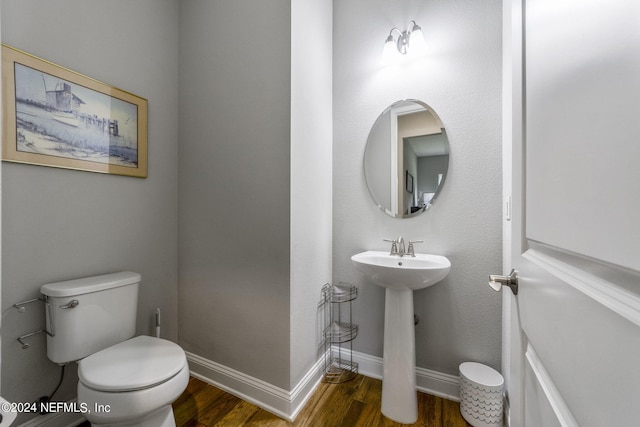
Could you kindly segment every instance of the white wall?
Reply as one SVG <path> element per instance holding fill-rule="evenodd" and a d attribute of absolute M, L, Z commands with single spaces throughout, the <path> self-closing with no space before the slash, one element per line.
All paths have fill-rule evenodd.
<path fill-rule="evenodd" d="M 291 378 L 290 389 L 292 389 L 318 358 L 318 345 L 321 339 L 318 329 L 317 307 L 323 284 L 332 280 L 332 71 L 332 3 L 325 0 L 297 0 L 291 2 L 291 196 L 291 298 L 290 302 L 291 318 Z"/>
<path fill-rule="evenodd" d="M 365 282 L 352 266 L 349 258 L 355 253 L 369 249 L 385 250 L 390 247 L 382 239 L 400 237 L 425 240 L 416 251 L 446 255 L 452 262 L 451 274 L 442 283 L 414 293 L 415 313 L 421 318 L 416 330 L 417 366 L 457 376 L 459 362 L 478 361 L 499 369 L 501 354 L 501 295 L 493 292 L 486 284 L 487 274 L 501 270 L 501 4 L 498 0 L 478 2 L 471 0 L 440 1 L 400 0 L 341 0 L 334 3 L 334 278 L 358 283 L 360 292 L 354 306 L 354 318 L 360 327 L 354 350 L 382 357 L 384 298 L 383 289 Z M 432 209 L 415 218 L 399 220 L 388 217 L 375 206 L 368 193 L 362 170 L 362 158 L 368 133 L 379 114 L 390 104 L 404 98 L 419 99 L 432 106 L 444 124 L 451 146 L 450 165 L 445 185 Z M 429 51 L 425 58 L 394 68 L 383 68 L 380 61 L 384 40 L 394 25 L 405 30 L 410 20 L 416 20 L 423 30 Z"/>
<path fill-rule="evenodd" d="M 177 340 L 177 98 L 178 53 L 177 39 L 178 5 L 174 0 L 111 1 L 107 4 L 96 0 L 3 0 L 2 5 L 2 42 L 148 99 L 149 103 L 148 128 L 149 151 L 148 178 L 142 179 L 9 163 L 4 163 L 2 170 L 2 281 L 2 386 L 2 396 L 13 402 L 29 402 L 52 392 L 59 378 L 59 367 L 47 360 L 44 336 L 33 337 L 29 350 L 22 350 L 15 339 L 20 335 L 44 328 L 43 306 L 33 305 L 22 315 L 10 307 L 17 302 L 37 297 L 42 283 L 123 270 L 137 271 L 142 275 L 137 333 L 153 333 L 153 311 L 159 306 L 163 313 L 163 337 Z M 54 400 L 65 400 L 74 397 L 76 392 L 75 365 L 69 365 L 67 378 Z"/>

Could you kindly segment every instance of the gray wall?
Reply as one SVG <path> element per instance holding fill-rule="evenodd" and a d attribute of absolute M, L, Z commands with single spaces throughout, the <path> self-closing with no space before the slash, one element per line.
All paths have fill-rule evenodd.
<path fill-rule="evenodd" d="M 417 167 L 418 171 L 417 184 L 416 184 L 419 191 L 426 192 L 436 192 L 438 185 L 438 179 L 439 171 L 446 171 L 448 164 L 449 156 L 445 155 L 438 156 L 429 156 L 419 157 L 417 160 Z"/>
<path fill-rule="evenodd" d="M 179 220 L 180 308 L 179 329 L 180 343 L 185 350 L 285 389 L 289 388 L 290 376 L 290 121 L 291 16 L 289 0 L 269 1 L 208 1 L 182 0 L 180 4 L 180 107 Z"/>
<path fill-rule="evenodd" d="M 331 5 L 322 0 L 310 0 L 293 12 L 288 0 L 266 6 L 258 2 L 162 2 L 137 6 L 111 3 L 110 14 L 98 13 L 100 2 L 58 2 L 54 7 L 44 2 L 3 2 L 3 18 L 13 21 L 5 29 L 3 41 L 150 99 L 150 177 L 143 181 L 8 164 L 6 184 L 15 181 L 37 187 L 31 193 L 5 188 L 4 200 L 12 206 L 5 210 L 5 247 L 13 250 L 6 259 L 3 277 L 24 287 L 5 286 L 6 305 L 35 295 L 43 282 L 125 268 L 141 272 L 147 284 L 159 278 L 170 279 L 171 289 L 160 283 L 158 293 L 142 286 L 139 333 L 150 332 L 152 307 L 162 307 L 166 336 L 177 339 L 176 293 L 177 268 L 180 264 L 180 343 L 189 351 L 289 390 L 317 360 L 317 322 L 315 310 L 322 285 L 331 280 L 331 190 Z M 38 308 L 26 328 L 16 313 L 9 313 L 5 331 L 5 385 L 12 387 L 26 375 L 55 384 L 57 372 L 44 356 L 44 339 L 40 339 L 37 360 L 26 359 L 36 370 L 25 374 L 13 361 L 23 355 L 13 349 L 15 336 L 40 327 L 43 320 Z M 47 393 L 22 384 L 22 392 L 7 396 L 21 402 Z M 72 397 L 75 379 L 72 371 L 60 398 Z M 59 30 L 61 16 L 77 23 Z M 229 34 L 246 36 L 227 44 Z M 38 250 L 36 262 L 24 255 Z M 290 45 L 291 32 L 297 33 L 295 45 Z M 12 324 L 20 322 L 20 331 L 12 332 Z M 63 249 L 52 256 L 49 246 Z M 71 270 L 66 257 L 78 262 Z M 178 221 L 178 181 L 181 190 Z M 182 142 L 176 158 L 178 133 Z M 238 27 L 251 29 L 238 34 Z"/>
<path fill-rule="evenodd" d="M 459 362 L 470 360 L 486 363 L 496 368 L 500 367 L 501 296 L 486 287 L 486 275 L 501 268 L 501 1 L 495 0 L 479 2 L 472 0 L 432 1 L 414 0 L 342 0 L 334 3 L 334 280 L 355 281 L 361 289 L 354 306 L 354 319 L 360 326 L 354 350 L 382 357 L 384 298 L 383 289 L 365 282 L 352 266 L 349 257 L 360 251 L 389 249 L 382 239 L 402 236 L 426 241 L 417 246 L 417 251 L 445 255 L 452 261 L 452 272 L 442 283 L 414 293 L 415 312 L 421 318 L 416 330 L 417 366 L 457 375 Z M 444 188 L 431 210 L 414 218 L 401 220 L 388 217 L 375 206 L 368 193 L 362 171 L 362 157 L 369 130 L 380 113 L 391 103 L 404 98 L 420 99 L 432 106 L 446 127 L 451 147 L 450 167 Z M 383 68 L 380 61 L 384 39 L 394 25 L 404 29 L 412 18 L 422 27 L 429 52 L 425 58 L 400 66 Z"/>
<path fill-rule="evenodd" d="M 322 285 L 331 280 L 332 205 L 331 4 L 323 0 L 309 0 L 294 4 L 287 0 L 272 2 L 180 1 L 180 159 L 179 172 L 180 342 L 186 350 L 290 391 L 317 360 L 318 335 L 316 311 Z"/>
<path fill-rule="evenodd" d="M 141 179 L 18 164 L 4 163 L 2 170 L 2 256 L 2 396 L 13 402 L 28 402 L 52 392 L 59 377 L 59 367 L 47 360 L 44 336 L 30 339 L 31 348 L 23 351 L 14 339 L 21 335 L 44 327 L 43 306 L 30 306 L 26 313 L 19 314 L 11 307 L 13 303 L 38 296 L 40 285 L 49 282 L 121 270 L 132 270 L 142 274 L 137 333 L 152 333 L 153 310 L 159 306 L 163 312 L 163 337 L 177 340 L 177 148 L 178 4 L 172 0 L 113 0 L 107 3 L 96 0 L 3 0 L 2 5 L 2 42 L 148 99 L 149 103 L 149 177 Z M 71 364 L 64 384 L 54 400 L 66 400 L 75 396 L 76 386 L 75 365 Z"/>

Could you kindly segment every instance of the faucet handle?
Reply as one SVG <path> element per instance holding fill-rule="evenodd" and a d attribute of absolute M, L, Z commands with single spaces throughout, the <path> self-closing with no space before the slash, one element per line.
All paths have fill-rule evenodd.
<path fill-rule="evenodd" d="M 423 240 L 410 240 L 409 243 L 407 250 L 407 254 L 410 256 L 415 257 L 414 243 L 423 243 Z"/>
<path fill-rule="evenodd" d="M 392 244 L 391 248 L 390 255 L 398 255 L 398 249 L 397 245 L 398 241 L 394 239 L 383 239 L 383 241 L 389 242 Z"/>

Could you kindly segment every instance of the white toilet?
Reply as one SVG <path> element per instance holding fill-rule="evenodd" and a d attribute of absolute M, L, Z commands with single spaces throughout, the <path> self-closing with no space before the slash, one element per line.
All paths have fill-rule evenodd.
<path fill-rule="evenodd" d="M 176 427 L 171 404 L 185 391 L 189 377 L 189 371 L 184 351 L 177 345 L 167 340 L 145 336 L 134 337 L 137 311 L 138 288 L 141 278 L 140 274 L 129 272 L 116 273 L 42 285 L 41 292 L 46 298 L 47 330 L 53 336 L 47 336 L 47 354 L 49 359 L 56 363 L 63 364 L 78 360 L 78 408 L 87 411 L 84 415 L 95 426 L 121 426 Z"/>

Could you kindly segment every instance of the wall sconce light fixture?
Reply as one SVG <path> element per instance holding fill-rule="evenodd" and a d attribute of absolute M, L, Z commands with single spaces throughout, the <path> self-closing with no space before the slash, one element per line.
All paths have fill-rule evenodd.
<path fill-rule="evenodd" d="M 409 25 L 408 29 L 404 31 L 400 31 L 397 27 L 392 28 L 385 42 L 383 52 L 383 62 L 390 63 L 401 55 L 405 55 L 416 56 L 423 53 L 425 45 L 423 34 L 421 28 L 416 22 L 412 20 Z M 398 33 L 397 41 L 394 37 L 394 31 Z"/>

